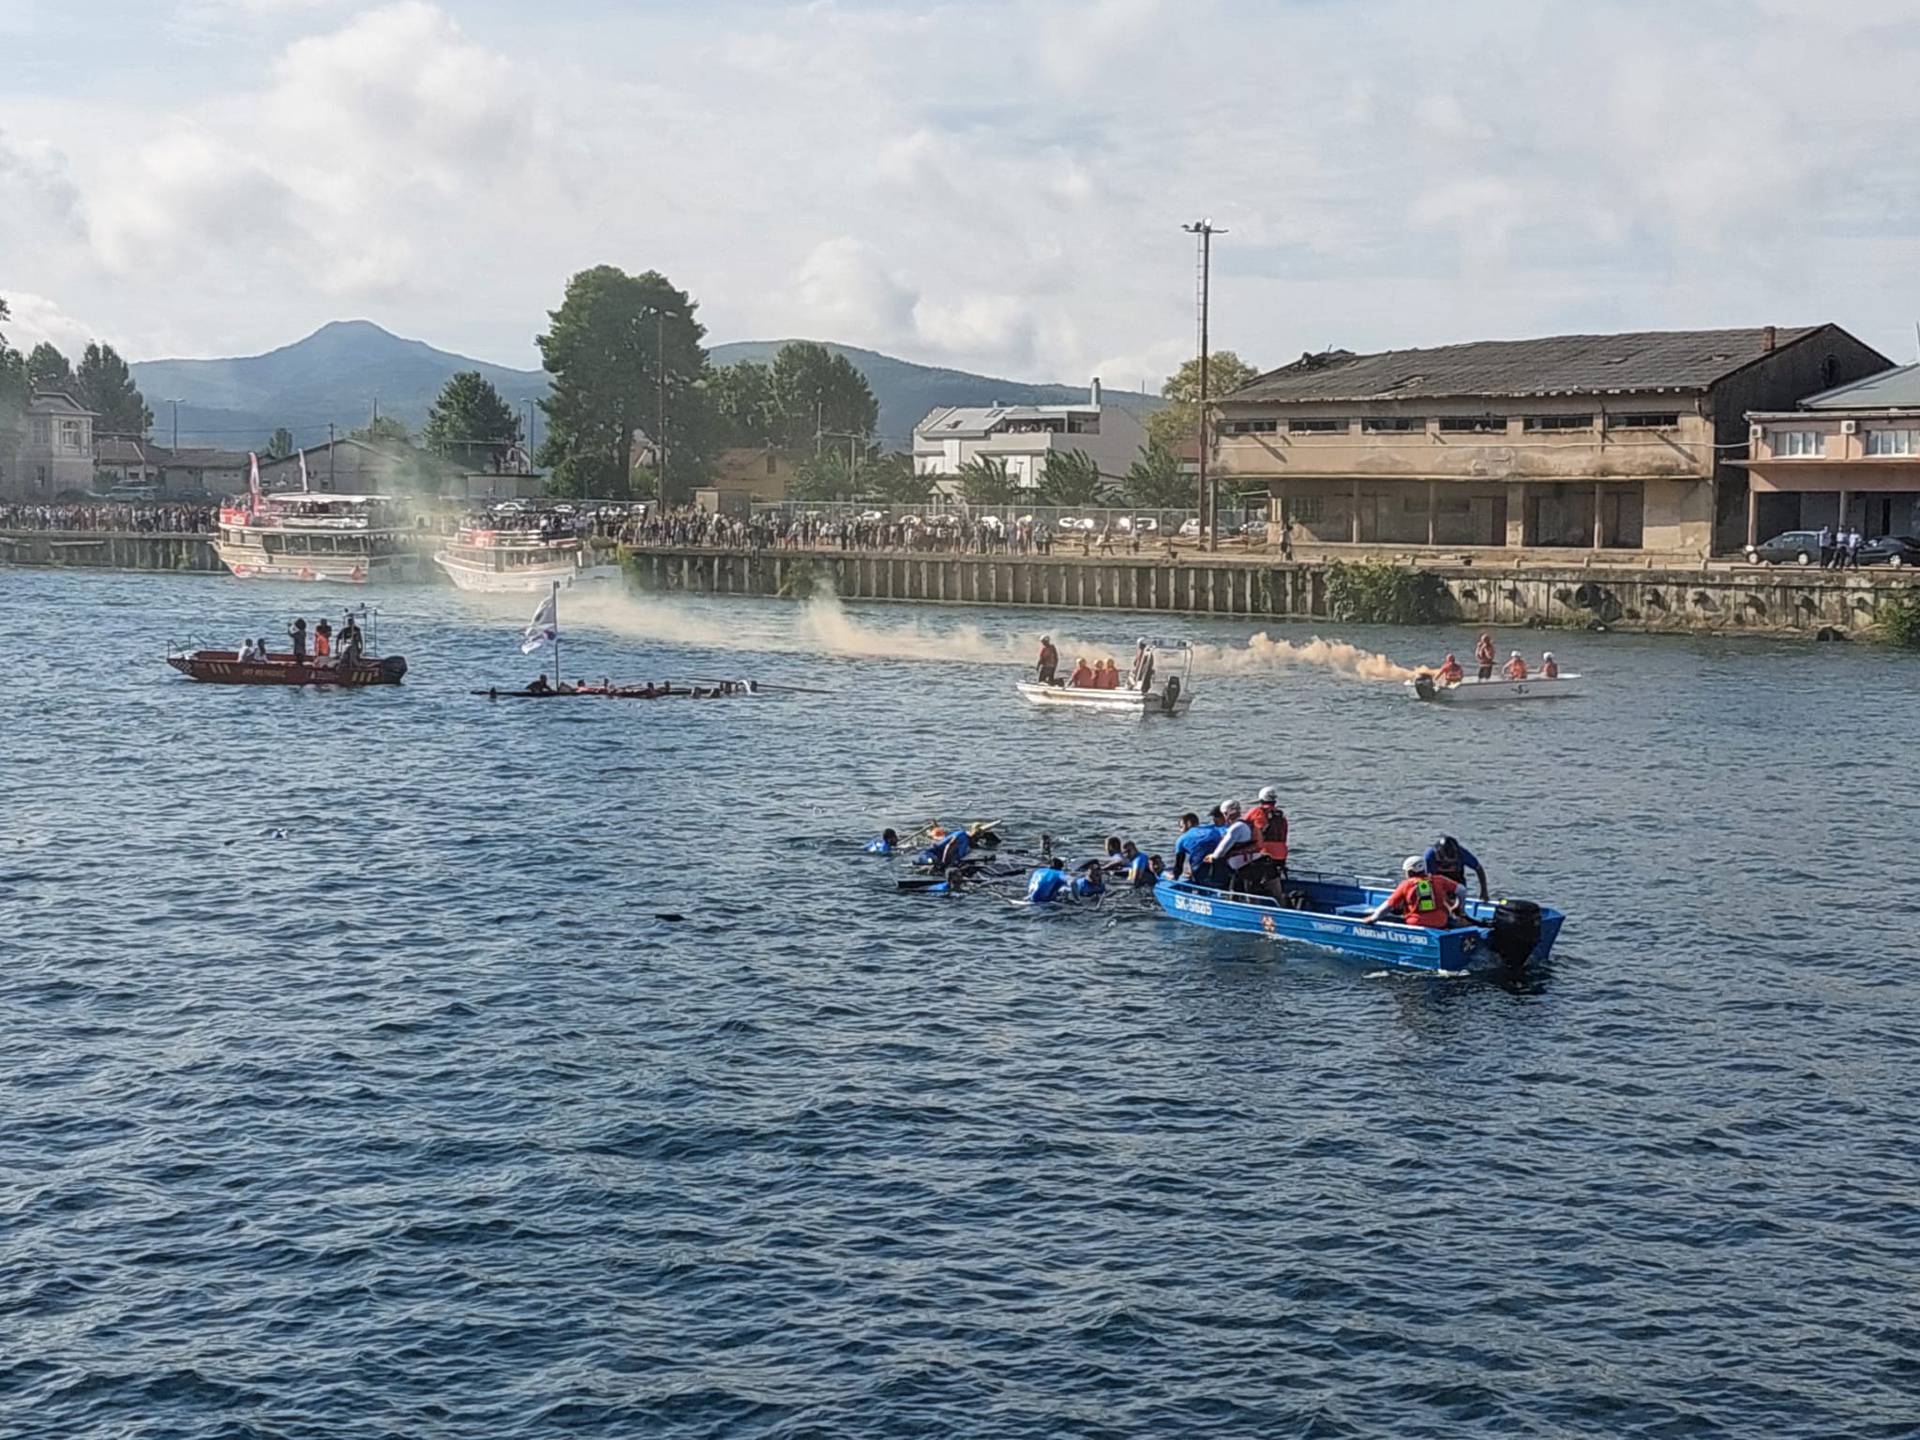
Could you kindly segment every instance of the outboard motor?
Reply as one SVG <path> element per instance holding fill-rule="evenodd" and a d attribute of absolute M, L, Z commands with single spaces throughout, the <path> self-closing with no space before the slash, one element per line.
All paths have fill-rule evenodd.
<path fill-rule="evenodd" d="M 1490 946 L 1505 964 L 1514 968 L 1523 967 L 1540 940 L 1542 927 L 1541 908 L 1534 903 L 1522 900 L 1508 900 L 1496 904 L 1491 927 Z"/>
<path fill-rule="evenodd" d="M 1413 683 L 1417 697 L 1424 701 L 1432 701 L 1435 696 L 1435 684 L 1433 676 L 1429 673 L 1422 671 L 1416 675 Z"/>
<path fill-rule="evenodd" d="M 1162 712 L 1170 715 L 1175 712 L 1181 691 L 1180 681 L 1178 677 L 1170 677 L 1167 682 L 1163 693 L 1162 704 Z"/>

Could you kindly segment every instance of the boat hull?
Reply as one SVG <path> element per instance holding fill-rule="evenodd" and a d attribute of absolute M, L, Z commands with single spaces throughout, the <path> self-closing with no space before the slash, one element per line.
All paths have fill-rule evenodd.
<path fill-rule="evenodd" d="M 167 665 L 199 682 L 231 685 L 324 686 L 348 688 L 399 684 L 407 671 L 405 657 L 364 658 L 351 664 L 316 663 L 311 660 L 296 664 L 290 654 L 272 656 L 267 661 L 243 661 L 232 651 L 200 651 L 190 654 L 167 656 Z"/>
<path fill-rule="evenodd" d="M 620 566 L 611 564 L 580 567 L 569 562 L 546 567 L 528 567 L 497 571 L 469 564 L 444 551 L 434 555 L 435 562 L 457 589 L 479 593 L 545 593 L 557 580 L 564 589 L 609 582 L 620 574 Z"/>
<path fill-rule="evenodd" d="M 1431 684 L 1422 685 L 1419 679 L 1406 682 L 1409 692 L 1415 699 L 1429 703 L 1474 706 L 1573 698 L 1583 693 L 1582 677 L 1577 674 L 1564 674 L 1552 679 L 1533 677 L 1526 680 L 1491 679 L 1483 681 L 1471 677 L 1449 686 Z"/>
<path fill-rule="evenodd" d="M 1312 945 L 1403 969 L 1435 973 L 1507 967 L 1546 960 L 1565 918 L 1560 912 L 1540 907 L 1538 936 L 1523 956 L 1503 955 L 1495 948 L 1496 906 L 1471 901 L 1465 909 L 1473 924 L 1440 930 L 1388 922 L 1370 923 L 1364 917 L 1391 893 L 1387 888 L 1334 877 L 1299 876 L 1290 879 L 1289 890 L 1298 892 L 1308 908 L 1285 908 L 1264 898 L 1232 894 L 1184 881 L 1160 880 L 1154 888 L 1154 899 L 1175 919 L 1202 927 Z"/>
<path fill-rule="evenodd" d="M 403 554 L 328 558 L 319 556 L 264 557 L 260 550 L 217 542 L 214 548 L 230 572 L 238 578 L 356 584 L 409 581 L 419 577 L 418 557 Z"/>
<path fill-rule="evenodd" d="M 1186 690 L 1178 691 L 1169 705 L 1164 689 L 1144 694 L 1137 691 L 1120 689 L 1106 690 L 1086 689 L 1021 681 L 1016 687 L 1020 695 L 1031 704 L 1044 708 L 1139 716 L 1150 714 L 1185 714 L 1193 703 L 1193 694 Z"/>

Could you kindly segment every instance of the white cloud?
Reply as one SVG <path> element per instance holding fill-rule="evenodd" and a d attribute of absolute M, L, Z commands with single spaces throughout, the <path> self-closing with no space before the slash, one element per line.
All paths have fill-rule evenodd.
<path fill-rule="evenodd" d="M 100 338 L 100 331 L 68 314 L 52 299 L 29 292 L 14 291 L 6 295 L 10 317 L 3 324 L 8 345 L 25 352 L 42 342 L 51 343 L 71 359 L 76 361 L 88 342 Z"/>

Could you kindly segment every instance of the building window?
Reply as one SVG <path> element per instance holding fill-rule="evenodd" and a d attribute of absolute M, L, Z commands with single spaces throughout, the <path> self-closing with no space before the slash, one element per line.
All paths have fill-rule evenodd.
<path fill-rule="evenodd" d="M 44 417 L 35 417 L 32 422 L 32 437 L 35 444 L 42 447 L 50 446 L 51 441 L 51 421 Z"/>
<path fill-rule="evenodd" d="M 1286 505 L 1287 514 L 1296 522 L 1311 525 L 1321 523 L 1324 518 L 1324 503 L 1322 498 L 1317 496 L 1308 496 L 1287 500 Z"/>
<path fill-rule="evenodd" d="M 1593 417 L 1589 415 L 1537 415 L 1524 417 L 1524 431 L 1529 432 L 1560 432 L 1592 429 Z"/>
<path fill-rule="evenodd" d="M 1911 456 L 1920 455 L 1920 430 L 1910 429 L 1874 429 L 1867 431 L 1865 453 L 1870 456 Z"/>
<path fill-rule="evenodd" d="M 64 420 L 60 421 L 60 442 L 63 449 L 77 450 L 82 448 L 81 423 L 77 420 Z"/>
<path fill-rule="evenodd" d="M 1509 425 L 1506 416 L 1486 415 L 1472 416 L 1444 416 L 1439 419 L 1439 430 L 1444 433 L 1505 433 Z"/>
<path fill-rule="evenodd" d="M 1349 421 L 1343 419 L 1321 418 L 1305 419 L 1295 418 L 1288 422 L 1289 433 L 1326 433 L 1345 432 L 1349 427 Z"/>
<path fill-rule="evenodd" d="M 777 474 L 777 456 L 770 451 L 765 457 L 765 474 L 771 478 Z"/>
<path fill-rule="evenodd" d="M 1678 412 L 1648 412 L 1644 413 L 1627 413 L 1609 416 L 1608 429 L 1666 429 L 1677 428 L 1679 421 Z"/>
<path fill-rule="evenodd" d="M 1232 435 L 1255 434 L 1271 434 L 1277 432 L 1278 424 L 1277 420 L 1235 420 L 1226 422 L 1224 426 L 1225 433 Z"/>
<path fill-rule="evenodd" d="M 1424 429 L 1424 421 L 1416 417 L 1393 416 L 1377 417 L 1363 417 L 1361 424 L 1363 433 L 1403 433 Z"/>
<path fill-rule="evenodd" d="M 1772 438 L 1772 452 L 1775 458 L 1816 458 L 1824 455 L 1824 433 L 1819 431 L 1776 431 Z"/>

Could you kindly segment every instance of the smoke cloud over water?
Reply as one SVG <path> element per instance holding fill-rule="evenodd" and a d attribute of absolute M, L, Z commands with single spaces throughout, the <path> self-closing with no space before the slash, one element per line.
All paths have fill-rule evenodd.
<path fill-rule="evenodd" d="M 836 595 L 821 592 L 801 604 L 791 617 L 770 618 L 764 610 L 732 617 L 718 609 L 623 593 L 591 593 L 563 598 L 564 621 L 640 640 L 702 648 L 893 661 L 1031 665 L 1042 629 L 990 634 L 971 623 L 933 627 L 916 620 L 878 625 L 848 612 Z M 1193 649 L 1196 676 L 1273 674 L 1313 668 L 1369 682 L 1397 682 L 1412 678 L 1414 672 L 1385 656 L 1341 641 L 1318 638 L 1294 642 L 1261 631 L 1243 646 L 1200 644 Z M 1080 655 L 1090 661 L 1112 655 L 1124 669 L 1132 652 L 1132 634 L 1123 628 L 1140 622 L 1116 618 L 1115 633 L 1097 641 L 1082 641 L 1060 627 L 1047 628 L 1068 670 Z"/>

